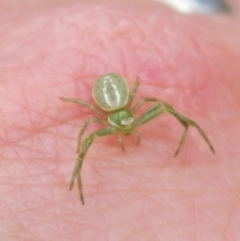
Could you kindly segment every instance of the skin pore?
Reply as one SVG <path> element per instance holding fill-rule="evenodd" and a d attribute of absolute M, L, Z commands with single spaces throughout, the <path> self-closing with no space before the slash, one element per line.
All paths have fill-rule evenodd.
<path fill-rule="evenodd" d="M 0 6 L 0 44 L 0 100 L 1 104 L 0 167 L 0 240 L 77 240 L 114 240 L 172 240 L 176 241 L 201 240 L 239 240 L 240 210 L 240 164 L 239 160 L 240 74 L 240 32 L 239 3 L 232 1 L 235 10 L 231 15 L 193 16 L 181 15 L 155 2 L 138 3 L 112 2 L 57 1 L 53 2 L 1 1 Z M 205 142 L 195 129 L 190 127 L 185 141 L 177 157 L 173 157 L 183 130 L 182 125 L 169 114 L 161 115 L 138 129 L 141 136 L 141 144 L 136 146 L 136 136 L 122 137 L 126 151 L 122 151 L 118 144 L 118 136 L 104 137 L 94 141 L 86 156 L 81 173 L 86 204 L 81 205 L 76 184 L 69 192 L 69 183 L 76 158 L 77 136 L 82 125 L 87 118 L 95 116 L 89 109 L 60 101 L 59 96 L 70 96 L 92 103 L 91 88 L 97 77 L 106 72 L 118 73 L 126 78 L 132 88 L 137 77 L 141 80 L 135 101 L 145 97 L 155 97 L 166 101 L 181 113 L 196 121 L 204 130 L 215 148 L 216 155 L 212 154 Z M 92 122 L 84 135 L 88 135 L 100 127 Z M 139 115 L 150 105 L 146 104 L 139 109 Z"/>

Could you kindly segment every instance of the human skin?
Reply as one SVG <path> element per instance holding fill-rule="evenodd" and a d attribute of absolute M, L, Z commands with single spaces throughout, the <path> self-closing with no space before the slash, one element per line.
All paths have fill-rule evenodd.
<path fill-rule="evenodd" d="M 1 105 L 0 118 L 1 129 L 0 142 L 0 240 L 9 241 L 22 240 L 26 241 L 83 240 L 114 241 L 127 240 L 135 241 L 143 240 L 186 241 L 211 240 L 240 240 L 240 150 L 239 146 L 240 124 L 240 81 L 240 33 L 239 4 L 232 2 L 236 12 L 228 15 L 196 16 L 181 15 L 157 3 L 127 4 L 123 2 L 88 3 L 73 1 L 45 3 L 37 2 L 31 6 L 29 2 L 5 3 L 0 2 L 0 49 L 0 101 Z M 195 128 L 190 128 L 185 142 L 177 158 L 173 157 L 183 130 L 181 124 L 172 116 L 164 114 L 139 128 L 141 143 L 137 147 L 134 135 L 124 138 L 126 150 L 122 153 L 115 135 L 95 140 L 85 158 L 81 172 L 85 199 L 84 207 L 80 202 L 77 187 L 69 191 L 71 173 L 77 157 L 76 150 L 77 136 L 80 128 L 86 118 L 97 115 L 84 107 L 61 101 L 60 96 L 77 98 L 93 103 L 91 87 L 97 77 L 107 71 L 123 75 L 132 87 L 137 76 L 141 81 L 135 100 L 145 96 L 154 97 L 165 100 L 181 113 L 196 121 L 208 135 L 216 151 L 214 156 Z M 85 135 L 102 127 L 96 124 L 91 124 Z M 144 104 L 139 113 L 148 106 Z"/>

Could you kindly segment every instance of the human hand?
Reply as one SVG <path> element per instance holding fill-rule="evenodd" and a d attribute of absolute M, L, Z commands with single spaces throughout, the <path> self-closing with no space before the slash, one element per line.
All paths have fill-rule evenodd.
<path fill-rule="evenodd" d="M 240 171 L 238 139 L 239 133 L 239 93 L 240 59 L 238 2 L 234 14 L 217 16 L 187 16 L 178 14 L 156 3 L 99 3 L 73 2 L 62 3 L 38 3 L 34 6 L 6 7 L 6 3 L 2 3 L 1 52 L 0 68 L 1 88 L 1 146 L 0 223 L 2 240 L 123 240 L 238 240 L 239 236 L 239 203 Z M 68 189 L 72 170 L 77 156 L 75 152 L 78 131 L 86 118 L 94 114 L 83 107 L 59 101 L 60 96 L 75 97 L 92 103 L 91 87 L 97 77 L 105 72 L 116 72 L 128 79 L 132 88 L 137 75 L 142 80 L 135 100 L 149 95 L 169 102 L 181 113 L 196 121 L 204 130 L 215 147 L 216 155 L 212 154 L 195 128 L 190 128 L 187 138 L 177 158 L 172 158 L 183 130 L 182 126 L 170 115 L 160 116 L 139 129 L 142 137 L 140 146 L 136 146 L 134 136 L 123 139 L 127 150 L 122 153 L 117 142 L 117 136 L 102 138 L 93 143 L 85 159 L 81 173 L 86 205 L 81 205 L 76 186 L 70 193 Z M 88 132 L 98 129 L 97 125 L 90 125 Z"/>

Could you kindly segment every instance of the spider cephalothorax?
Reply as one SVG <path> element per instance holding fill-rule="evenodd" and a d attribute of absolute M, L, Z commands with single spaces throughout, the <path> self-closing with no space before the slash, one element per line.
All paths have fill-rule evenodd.
<path fill-rule="evenodd" d="M 132 112 L 127 109 L 121 109 L 114 112 L 110 113 L 108 117 L 108 121 L 111 125 L 116 127 L 121 131 L 123 135 L 127 135 L 131 134 L 134 129 L 136 125 L 136 121 L 134 117 Z"/>

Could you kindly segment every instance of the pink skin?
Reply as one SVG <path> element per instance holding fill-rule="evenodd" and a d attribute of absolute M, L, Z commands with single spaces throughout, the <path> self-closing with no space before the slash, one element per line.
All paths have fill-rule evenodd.
<path fill-rule="evenodd" d="M 240 20 L 238 16 L 239 4 L 236 0 L 235 13 L 228 16 L 187 16 L 178 14 L 157 3 L 126 6 L 124 3 L 100 4 L 77 2 L 58 4 L 37 3 L 33 5 L 21 4 L 17 8 L 9 3 L 0 2 L 0 43 L 0 101 L 1 105 L 0 118 L 1 127 L 0 194 L 0 241 L 22 240 L 26 241 L 55 240 L 87 241 L 154 240 L 194 241 L 203 240 L 240 240 L 240 150 L 239 146 L 240 126 Z M 86 205 L 82 206 L 79 199 L 77 186 L 70 193 L 69 184 L 72 170 L 77 156 L 75 152 L 78 131 L 86 118 L 96 115 L 86 108 L 69 103 L 60 101 L 59 97 L 75 97 L 92 103 L 91 86 L 98 76 L 109 71 L 118 73 L 128 78 L 131 88 L 137 76 L 142 80 L 135 101 L 144 96 L 156 97 L 169 102 L 181 113 L 195 120 L 205 131 L 215 147 L 216 155 L 212 154 L 207 145 L 195 129 L 190 127 L 187 138 L 178 156 L 174 160 L 173 155 L 183 130 L 182 126 L 171 116 L 166 114 L 139 128 L 142 138 L 139 146 L 135 145 L 134 135 L 123 139 L 127 150 L 123 153 L 117 143 L 117 136 L 100 138 L 93 143 L 84 161 L 82 172 L 83 185 Z M 98 124 L 91 124 L 87 133 L 100 128 Z"/>

